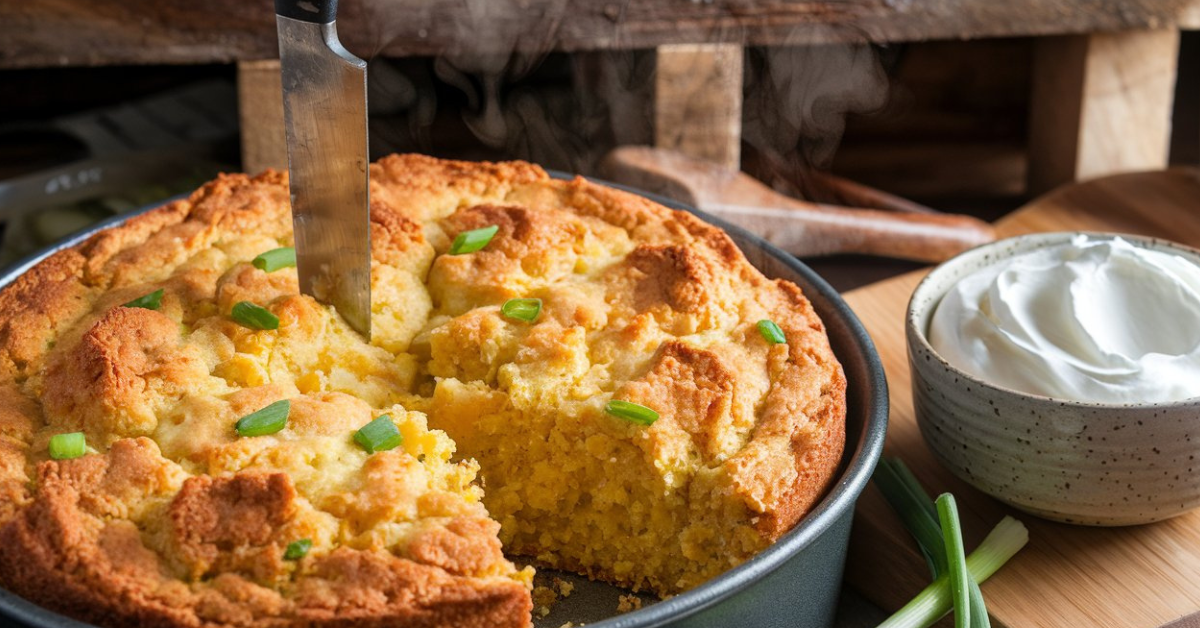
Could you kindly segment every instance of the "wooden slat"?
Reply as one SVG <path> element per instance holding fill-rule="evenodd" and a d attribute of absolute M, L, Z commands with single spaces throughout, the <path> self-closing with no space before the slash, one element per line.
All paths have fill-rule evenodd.
<path fill-rule="evenodd" d="M 1029 189 L 1036 194 L 1069 182 L 1124 172 L 1158 169 L 1166 166 L 1170 141 L 1170 128 L 1180 34 L 1175 28 L 1046 38 L 1038 41 L 1035 56 L 1030 123 Z"/>
<path fill-rule="evenodd" d="M 937 462 L 920 435 L 913 411 L 903 326 L 908 298 L 925 271 L 919 271 L 848 293 L 846 298 L 873 337 L 888 376 L 891 410 L 885 455 L 902 457 L 931 493 L 953 492 L 958 500 L 968 547 L 974 547 L 1003 514 L 1011 514 L 1024 522 L 1030 530 L 1030 544 L 982 587 L 995 626 L 1008 628 L 1086 626 L 1121 628 L 1151 628 L 1165 624 L 1200 608 L 1200 510 L 1156 524 L 1118 528 L 1094 528 L 1054 523 L 1015 511 L 962 482 Z M 1197 246 L 1200 241 L 1200 170 L 1175 171 L 1121 175 L 1070 186 L 1034 202 L 997 224 L 1003 236 L 1042 231 L 1081 230 L 1113 231 L 1157 236 Z M 846 578 L 869 598 L 889 610 L 897 609 L 928 583 L 927 567 L 900 523 L 874 487 L 869 487 L 858 503 Z"/>
<path fill-rule="evenodd" d="M 736 44 L 672 44 L 658 47 L 657 51 L 655 83 L 655 146 L 714 163 L 735 172 L 739 170 L 742 116 L 743 48 Z"/>
<path fill-rule="evenodd" d="M 239 61 L 238 66 L 239 117 L 241 134 L 242 169 L 249 173 L 257 173 L 269 167 L 284 171 L 288 167 L 280 68 L 279 60 Z"/>
<path fill-rule="evenodd" d="M 360 57 L 381 53 L 391 56 L 436 55 L 466 50 L 495 53 L 649 48 L 675 43 L 734 43 L 756 45 L 793 45 L 870 40 L 881 42 L 1056 34 L 1166 27 L 1197 19 L 1196 0 L 786 0 L 526 0 L 519 2 L 496 0 L 345 0 L 339 20 L 342 41 Z M 0 5 L 0 67 L 165 63 L 203 63 L 276 57 L 277 51 L 272 3 L 267 0 L 212 0 L 205 2 L 150 0 L 39 0 L 25 3 L 11 0 Z"/>

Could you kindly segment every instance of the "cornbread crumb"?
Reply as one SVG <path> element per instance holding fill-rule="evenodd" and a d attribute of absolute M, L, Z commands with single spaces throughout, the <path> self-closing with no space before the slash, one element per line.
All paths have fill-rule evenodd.
<path fill-rule="evenodd" d="M 642 606 L 642 602 L 641 598 L 635 595 L 621 595 L 619 598 L 619 603 L 617 609 L 617 613 L 624 613 L 640 609 Z"/>
<path fill-rule="evenodd" d="M 184 627 L 526 626 L 574 588 L 562 579 L 534 589 L 532 568 L 518 569 L 500 550 L 632 588 L 667 595 L 683 591 L 746 560 L 793 526 L 829 486 L 844 444 L 845 380 L 817 316 L 797 286 L 761 276 L 721 231 L 691 216 L 584 180 L 557 181 L 529 163 L 476 164 L 394 155 L 371 166 L 372 338 L 366 342 L 329 307 L 299 293 L 295 268 L 266 273 L 249 263 L 260 252 L 293 244 L 286 174 L 224 175 L 186 199 L 143 214 L 46 259 L 0 291 L 0 585 L 45 606 L 100 625 Z M 273 435 L 241 438 L 232 427 L 239 418 L 280 400 L 290 401 L 286 427 Z M 390 417 L 403 440 L 395 449 L 368 454 L 350 435 L 381 414 Z M 93 453 L 73 460 L 49 460 L 46 443 L 57 433 L 83 431 Z M 232 306 L 250 300 L 280 318 L 278 330 L 247 329 L 230 318 Z M 445 254 L 457 233 L 494 225 L 498 233 L 482 251 L 464 255 Z M 613 398 L 644 405 L 660 415 L 652 425 L 637 425 L 604 412 Z M 504 317 L 499 307 L 510 298 L 541 298 L 541 315 L 530 323 Z M 754 325 L 768 317 L 787 333 L 788 344 L 769 345 Z M 164 294 L 158 310 L 122 306 L 160 288 Z M 313 548 L 299 561 L 282 558 L 288 544 L 309 538 Z M 641 607 L 637 596 L 622 596 L 623 611 Z"/>
<path fill-rule="evenodd" d="M 552 581 L 552 586 L 559 597 L 565 598 L 570 596 L 574 590 L 574 584 L 556 577 Z"/>
<path fill-rule="evenodd" d="M 535 586 L 532 591 L 532 597 L 535 607 L 542 607 L 547 609 L 557 601 L 558 595 L 554 589 L 544 586 Z"/>

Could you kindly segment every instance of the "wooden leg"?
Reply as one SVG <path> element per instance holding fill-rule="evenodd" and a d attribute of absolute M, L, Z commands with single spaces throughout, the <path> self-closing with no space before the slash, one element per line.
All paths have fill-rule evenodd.
<path fill-rule="evenodd" d="M 1120 172 L 1164 168 L 1167 163 L 1179 41 L 1179 30 L 1168 29 L 1040 38 L 1035 50 L 1030 126 L 1029 192 L 1040 193 L 1067 182 Z"/>
<path fill-rule="evenodd" d="M 238 61 L 238 92 L 243 170 L 249 173 L 257 173 L 268 168 L 287 170 L 287 156 L 280 70 L 280 62 L 276 60 Z"/>
<path fill-rule="evenodd" d="M 678 44 L 660 46 L 657 50 L 657 63 L 655 87 L 655 143 L 657 147 L 677 150 L 690 156 L 708 160 L 734 170 L 740 169 L 740 149 L 742 114 L 743 50 L 739 44 Z"/>

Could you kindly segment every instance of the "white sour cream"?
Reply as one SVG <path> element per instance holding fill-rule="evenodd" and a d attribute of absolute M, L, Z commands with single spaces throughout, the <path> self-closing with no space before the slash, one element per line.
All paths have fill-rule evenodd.
<path fill-rule="evenodd" d="M 1069 400 L 1105 403 L 1147 403 L 1176 401 L 1200 396 L 1200 266 L 1178 255 L 1139 248 L 1122 239 L 1094 238 L 1080 235 L 1068 243 L 1021 254 L 964 278 L 945 295 L 930 322 L 929 339 L 934 349 L 956 367 L 987 382 L 1028 393 Z"/>

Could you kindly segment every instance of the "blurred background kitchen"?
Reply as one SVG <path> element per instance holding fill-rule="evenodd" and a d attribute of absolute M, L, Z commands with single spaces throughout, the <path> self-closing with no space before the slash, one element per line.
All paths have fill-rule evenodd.
<path fill-rule="evenodd" d="M 566 172 L 605 176 L 605 156 L 616 146 L 643 145 L 673 151 L 746 173 L 787 194 L 842 205 L 865 205 L 812 172 L 828 172 L 937 210 L 993 219 L 1065 181 L 1200 160 L 1200 91 L 1192 77 L 1200 68 L 1200 38 L 1186 30 L 1200 25 L 1200 10 L 1191 1 L 929 0 L 760 2 L 753 0 L 465 0 L 431 3 L 414 0 L 343 0 L 339 16 L 340 37 L 351 51 L 369 60 L 372 157 L 403 150 L 470 159 L 523 158 Z M 188 191 L 219 172 L 285 167 L 273 10 L 266 0 L 173 1 L 167 0 L 0 2 L 0 266 L 96 221 Z M 844 290 L 917 265 L 850 256 L 812 262 Z"/>

